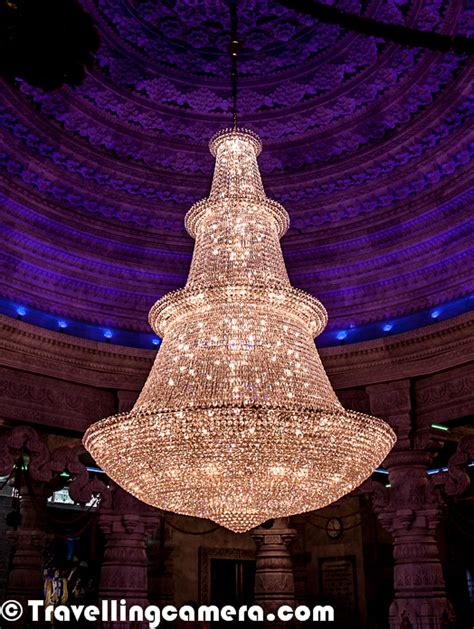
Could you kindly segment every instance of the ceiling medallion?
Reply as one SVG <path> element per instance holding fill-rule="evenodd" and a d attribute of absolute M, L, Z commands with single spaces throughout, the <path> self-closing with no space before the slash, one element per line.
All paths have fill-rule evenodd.
<path fill-rule="evenodd" d="M 382 420 L 342 408 L 324 370 L 313 339 L 327 326 L 327 311 L 316 298 L 290 285 L 279 241 L 289 227 L 289 216 L 281 204 L 266 198 L 257 162 L 262 142 L 253 132 L 237 127 L 237 58 L 238 50 L 236 4 L 232 2 L 232 39 L 228 49 L 232 59 L 233 128 L 219 132 L 209 144 L 216 161 L 210 196 L 192 206 L 185 218 L 186 229 L 196 242 L 186 287 L 170 293 L 156 302 L 149 314 L 150 325 L 163 340 L 150 374 L 132 411 L 104 419 L 88 428 L 83 443 L 99 465 L 120 486 L 147 504 L 175 513 L 209 519 L 235 532 L 244 532 L 269 520 L 318 509 L 330 504 L 360 485 L 384 459 L 396 441 L 392 429 Z"/>

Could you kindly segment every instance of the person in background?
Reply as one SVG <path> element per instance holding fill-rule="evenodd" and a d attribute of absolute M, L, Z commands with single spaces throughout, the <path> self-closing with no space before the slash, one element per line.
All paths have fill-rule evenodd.
<path fill-rule="evenodd" d="M 56 568 L 53 573 L 53 577 L 46 578 L 44 591 L 45 593 L 45 609 L 51 606 L 57 607 L 57 606 L 66 604 L 68 597 L 67 579 L 62 576 L 59 569 Z M 52 620 L 52 626 L 54 626 L 54 620 Z"/>

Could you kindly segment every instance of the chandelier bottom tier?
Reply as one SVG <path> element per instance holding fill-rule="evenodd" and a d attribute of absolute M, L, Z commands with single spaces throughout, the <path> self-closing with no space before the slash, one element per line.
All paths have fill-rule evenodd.
<path fill-rule="evenodd" d="M 250 132 L 237 130 L 219 133 L 210 144 L 217 161 L 210 197 L 192 207 L 186 218 L 186 228 L 197 241 L 186 287 L 161 298 L 150 311 L 150 324 L 164 338 L 150 375 L 132 411 L 102 420 L 89 428 L 83 442 L 94 458 L 115 482 L 144 502 L 164 510 L 212 520 L 236 532 L 244 532 L 270 519 L 314 510 L 331 503 L 360 485 L 385 458 L 396 438 L 384 421 L 342 408 L 325 372 L 313 340 L 327 323 L 327 312 L 318 300 L 290 285 L 279 243 L 289 224 L 285 209 L 265 196 L 256 159 L 261 147 L 258 138 Z"/>
<path fill-rule="evenodd" d="M 210 519 L 236 532 L 244 532 L 274 517 L 282 517 L 317 509 L 335 501 L 362 483 L 379 463 L 390 437 L 382 422 L 374 423 L 371 417 L 350 411 L 265 409 L 216 407 L 211 409 L 196 409 L 157 414 L 151 409 L 103 420 L 100 436 L 91 432 L 88 443 L 93 453 L 101 450 L 98 441 L 105 439 L 113 456 L 96 456 L 97 462 L 105 467 L 112 478 L 119 479 L 122 487 L 146 503 L 176 513 Z"/>

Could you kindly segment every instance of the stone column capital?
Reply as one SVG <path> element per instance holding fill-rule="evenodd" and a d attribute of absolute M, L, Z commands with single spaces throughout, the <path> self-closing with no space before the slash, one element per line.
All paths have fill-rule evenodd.
<path fill-rule="evenodd" d="M 390 452 L 385 461 L 385 466 L 392 475 L 396 471 L 406 475 L 408 477 L 413 477 L 413 473 L 425 475 L 426 471 L 431 463 L 433 457 L 433 453 L 422 450 L 394 450 Z"/>
<path fill-rule="evenodd" d="M 159 522 L 159 518 L 158 513 L 117 513 L 110 510 L 106 510 L 99 513 L 99 526 L 106 535 L 116 534 L 125 536 L 135 534 L 144 535 L 142 534 L 150 535 L 158 528 Z"/>
<path fill-rule="evenodd" d="M 259 546 L 263 544 L 270 545 L 279 545 L 283 544 L 288 547 L 294 540 L 296 536 L 296 530 L 292 529 L 278 529 L 276 530 L 270 529 L 257 528 L 252 531 L 251 536 L 255 543 Z"/>

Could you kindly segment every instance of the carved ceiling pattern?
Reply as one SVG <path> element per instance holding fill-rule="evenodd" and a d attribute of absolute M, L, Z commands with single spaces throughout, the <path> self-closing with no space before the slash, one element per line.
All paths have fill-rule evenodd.
<path fill-rule="evenodd" d="M 463 56 L 405 48 L 317 22 L 269 0 L 239 0 L 239 27 L 245 44 L 241 61 L 240 103 L 242 123 L 260 134 L 265 145 L 260 161 L 268 194 L 286 205 L 293 225 L 282 244 L 292 282 L 318 296 L 328 309 L 333 329 L 387 320 L 467 295 L 471 291 L 472 259 L 468 251 L 472 197 L 469 166 L 473 154 L 468 135 L 472 62 Z M 213 167 L 206 140 L 229 122 L 230 100 L 227 56 L 228 10 L 226 0 L 144 0 L 82 0 L 101 30 L 102 40 L 96 64 L 81 86 L 47 93 L 23 83 L 17 90 L 4 86 L 0 93 L 0 227 L 5 245 L 0 255 L 0 295 L 27 306 L 101 325 L 147 332 L 146 312 L 157 297 L 185 283 L 193 243 L 184 231 L 183 218 L 190 204 L 207 194 Z M 462 0 L 339 0 L 336 6 L 382 20 L 451 33 L 465 32 L 470 18 Z"/>

